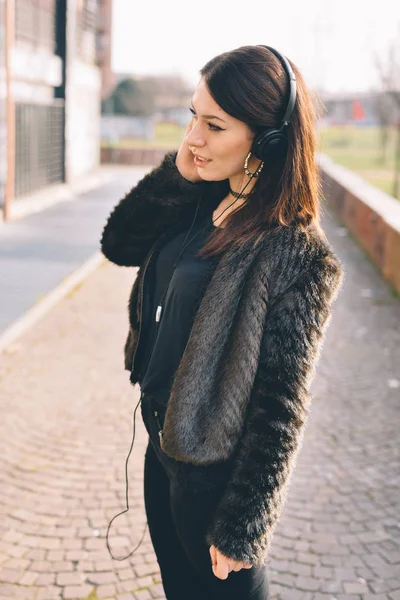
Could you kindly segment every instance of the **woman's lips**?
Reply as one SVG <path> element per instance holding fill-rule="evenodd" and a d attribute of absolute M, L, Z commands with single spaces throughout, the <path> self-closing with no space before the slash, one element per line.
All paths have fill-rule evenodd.
<path fill-rule="evenodd" d="M 196 156 L 194 156 L 194 161 L 196 165 L 196 166 L 203 167 L 207 165 L 212 160 L 203 160 Z"/>

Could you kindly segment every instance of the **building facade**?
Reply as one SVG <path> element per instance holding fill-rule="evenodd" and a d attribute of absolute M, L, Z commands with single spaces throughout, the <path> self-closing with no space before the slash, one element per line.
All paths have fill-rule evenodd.
<path fill-rule="evenodd" d="M 5 101 L 9 109 L 6 115 L 5 133 L 0 139 L 7 138 L 8 159 L 3 174 L 3 196 L 0 200 L 5 208 L 4 213 L 6 217 L 12 203 L 54 184 L 69 183 L 94 169 L 99 163 L 100 73 L 96 63 L 96 40 L 97 0 L 0 0 L 5 3 L 5 14 L 9 24 L 5 45 L 4 66 L 6 84 L 4 92 Z"/>
<path fill-rule="evenodd" d="M 112 0 L 99 0 L 96 41 L 97 64 L 101 72 L 101 98 L 106 99 L 114 87 L 115 83 L 115 78 L 111 64 L 111 46 L 112 24 Z"/>
<path fill-rule="evenodd" d="M 375 91 L 360 93 L 341 93 L 320 95 L 325 108 L 324 124 L 328 126 L 378 126 L 382 123 L 382 118 L 386 118 L 387 125 L 395 126 L 399 121 L 400 117 L 399 110 L 394 100 L 387 93 Z"/>
<path fill-rule="evenodd" d="M 7 172 L 6 168 L 7 162 L 7 130 L 6 125 L 7 119 L 6 82 L 5 56 L 6 50 L 6 38 L 5 40 L 6 30 L 5 23 L 6 19 L 5 0 L 0 0 L 0 205 L 5 195 L 5 191 Z"/>

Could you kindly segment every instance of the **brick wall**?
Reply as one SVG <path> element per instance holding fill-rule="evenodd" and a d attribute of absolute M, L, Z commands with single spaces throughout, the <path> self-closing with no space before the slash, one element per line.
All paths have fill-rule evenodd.
<path fill-rule="evenodd" d="M 369 184 L 359 176 L 345 168 L 336 164 L 326 156 L 320 154 L 319 161 L 323 183 L 323 192 L 328 203 L 336 213 L 341 221 L 351 232 L 360 245 L 396 292 L 400 294 L 400 202 L 394 198 Z"/>

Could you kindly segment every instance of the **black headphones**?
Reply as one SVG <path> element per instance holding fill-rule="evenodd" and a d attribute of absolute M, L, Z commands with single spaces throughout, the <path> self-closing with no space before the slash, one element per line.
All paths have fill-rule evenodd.
<path fill-rule="evenodd" d="M 272 52 L 280 61 L 289 78 L 290 92 L 288 103 L 280 128 L 267 128 L 257 134 L 253 141 L 251 149 L 252 154 L 262 161 L 274 161 L 277 157 L 281 157 L 286 154 L 288 143 L 287 135 L 285 129 L 289 125 L 296 99 L 296 77 L 287 59 L 276 50 L 270 46 L 258 45 L 266 48 Z"/>

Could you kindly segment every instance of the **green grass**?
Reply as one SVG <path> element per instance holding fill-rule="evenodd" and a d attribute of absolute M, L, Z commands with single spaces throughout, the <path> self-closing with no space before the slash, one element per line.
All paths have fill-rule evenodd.
<path fill-rule="evenodd" d="M 390 194 L 393 194 L 394 165 L 395 129 L 390 129 L 385 162 L 382 161 L 381 150 L 380 131 L 378 127 L 331 127 L 319 130 L 319 151 L 328 155 L 336 162 L 355 172 L 376 187 Z"/>
<path fill-rule="evenodd" d="M 106 142 L 102 142 L 102 147 L 136 148 L 178 148 L 185 132 L 185 128 L 177 124 L 171 123 L 158 123 L 155 127 L 155 136 L 154 140 L 126 139 L 110 143 Z"/>
<path fill-rule="evenodd" d="M 174 123 L 158 123 L 155 128 L 155 136 L 159 143 L 163 143 L 171 145 L 177 145 L 179 146 L 184 135 L 186 128 Z"/>

